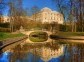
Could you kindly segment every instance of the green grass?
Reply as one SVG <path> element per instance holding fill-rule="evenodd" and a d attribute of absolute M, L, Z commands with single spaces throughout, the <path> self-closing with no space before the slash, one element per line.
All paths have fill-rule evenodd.
<path fill-rule="evenodd" d="M 84 32 L 61 32 L 57 35 L 66 37 L 67 35 L 67 37 L 72 36 L 84 36 Z"/>
<path fill-rule="evenodd" d="M 15 34 L 8 33 L 4 32 L 0 32 L 0 40 L 7 39 L 7 38 L 11 38 L 23 36 L 25 35 L 21 33 Z"/>
<path fill-rule="evenodd" d="M 47 41 L 45 39 L 41 39 L 40 37 L 40 39 L 38 38 L 30 37 L 30 40 L 34 42 L 42 42 Z"/>
<path fill-rule="evenodd" d="M 47 33 L 43 32 L 32 32 L 29 37 L 29 39 L 33 42 L 43 42 L 47 40 Z M 39 37 L 34 37 L 31 35 L 37 35 Z"/>

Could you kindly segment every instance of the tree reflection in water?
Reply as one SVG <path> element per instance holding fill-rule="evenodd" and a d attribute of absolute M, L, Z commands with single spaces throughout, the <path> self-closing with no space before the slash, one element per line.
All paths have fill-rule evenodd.
<path fill-rule="evenodd" d="M 49 48 L 52 50 L 58 50 L 60 46 L 58 45 L 60 44 L 55 45 L 57 44 L 45 43 L 47 44 L 27 44 L 23 45 L 23 47 L 20 46 L 22 45 L 19 45 L 12 49 L 13 51 L 11 56 L 10 57 L 10 62 L 16 62 L 17 60 L 21 62 L 26 58 L 24 57 L 26 57 L 31 54 L 28 53 L 32 53 L 33 54 L 32 61 L 32 62 L 36 62 L 34 61 L 38 62 L 37 61 L 38 58 L 42 57 L 42 53 L 43 47 L 46 48 L 50 49 Z"/>
<path fill-rule="evenodd" d="M 68 62 L 66 61 L 71 62 L 84 62 L 84 44 L 70 44 L 68 45 L 67 45 L 65 49 L 66 49 L 65 52 L 64 56 L 63 57 L 62 62 Z"/>
<path fill-rule="evenodd" d="M 62 46 L 62 44 L 58 44 L 57 42 L 56 43 L 45 43 L 45 44 L 25 44 L 25 45 L 23 45 L 23 46 L 19 45 L 12 49 L 13 50 L 12 55 L 10 56 L 10 62 L 16 62 L 17 61 L 17 62 L 20 61 L 20 62 L 24 62 L 25 61 L 25 62 L 39 62 L 41 60 L 41 62 L 43 62 L 43 59 L 47 60 L 46 59 L 49 59 L 51 57 L 51 60 L 45 61 L 45 62 L 48 62 L 49 61 L 49 62 L 52 62 L 53 59 L 52 59 L 54 57 L 55 60 L 57 57 L 55 53 L 57 53 L 58 55 L 59 56 L 59 53 L 57 53 L 59 50 L 61 45 Z M 58 58 L 60 58 L 60 61 L 59 62 L 84 62 L 84 44 L 74 44 L 73 42 L 72 44 L 65 44 L 63 45 L 64 49 L 63 49 L 64 50 L 62 55 L 61 58 L 59 57 Z M 47 52 L 47 53 L 43 51 L 50 51 L 46 49 L 50 49 L 51 52 Z M 53 51 L 55 51 L 55 53 L 52 53 Z M 60 51 L 62 51 L 61 49 Z M 41 58 L 43 58 L 42 60 Z M 30 59 L 31 61 L 29 61 Z M 59 52 L 62 53 L 62 52 Z M 57 52 L 56 52 L 57 51 Z M 55 57 L 54 57 L 55 56 Z M 29 57 L 30 57 L 30 58 Z M 56 58 L 55 58 L 56 57 Z"/>
<path fill-rule="evenodd" d="M 22 46 L 18 45 L 14 48 L 13 49 L 13 53 L 12 51 L 13 55 L 12 53 L 10 57 L 10 62 L 16 62 L 18 60 L 21 62 L 22 62 L 22 60 L 26 55 L 26 49 L 21 48 L 21 47 Z"/>

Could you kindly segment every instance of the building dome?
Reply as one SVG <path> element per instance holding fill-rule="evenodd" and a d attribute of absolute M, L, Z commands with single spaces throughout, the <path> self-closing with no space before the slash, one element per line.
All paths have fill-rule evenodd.
<path fill-rule="evenodd" d="M 46 7 L 42 9 L 40 10 L 42 11 L 53 11 L 47 7 Z"/>
<path fill-rule="evenodd" d="M 56 11 L 52 11 L 53 13 L 60 14 L 60 13 Z"/>

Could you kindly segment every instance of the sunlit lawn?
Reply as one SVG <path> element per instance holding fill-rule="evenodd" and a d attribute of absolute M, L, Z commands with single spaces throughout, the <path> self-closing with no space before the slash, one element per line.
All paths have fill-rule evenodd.
<path fill-rule="evenodd" d="M 61 32 L 60 31 L 59 36 L 84 36 L 84 32 Z"/>
<path fill-rule="evenodd" d="M 7 39 L 7 38 L 11 38 L 23 36 L 25 35 L 21 33 L 13 34 L 4 32 L 0 32 L 0 40 Z"/>

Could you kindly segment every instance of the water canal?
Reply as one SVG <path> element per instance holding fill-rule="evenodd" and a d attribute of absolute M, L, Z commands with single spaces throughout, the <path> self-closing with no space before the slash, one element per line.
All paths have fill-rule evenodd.
<path fill-rule="evenodd" d="M 74 43 L 64 43 L 59 41 L 64 41 L 62 40 L 54 40 L 53 42 L 53 40 L 48 42 L 44 43 L 46 42 L 42 43 L 24 43 L 23 45 L 19 44 L 15 46 L 15 47 L 10 49 L 6 51 L 1 54 L 0 55 L 0 62 L 84 62 L 84 44 Z"/>

